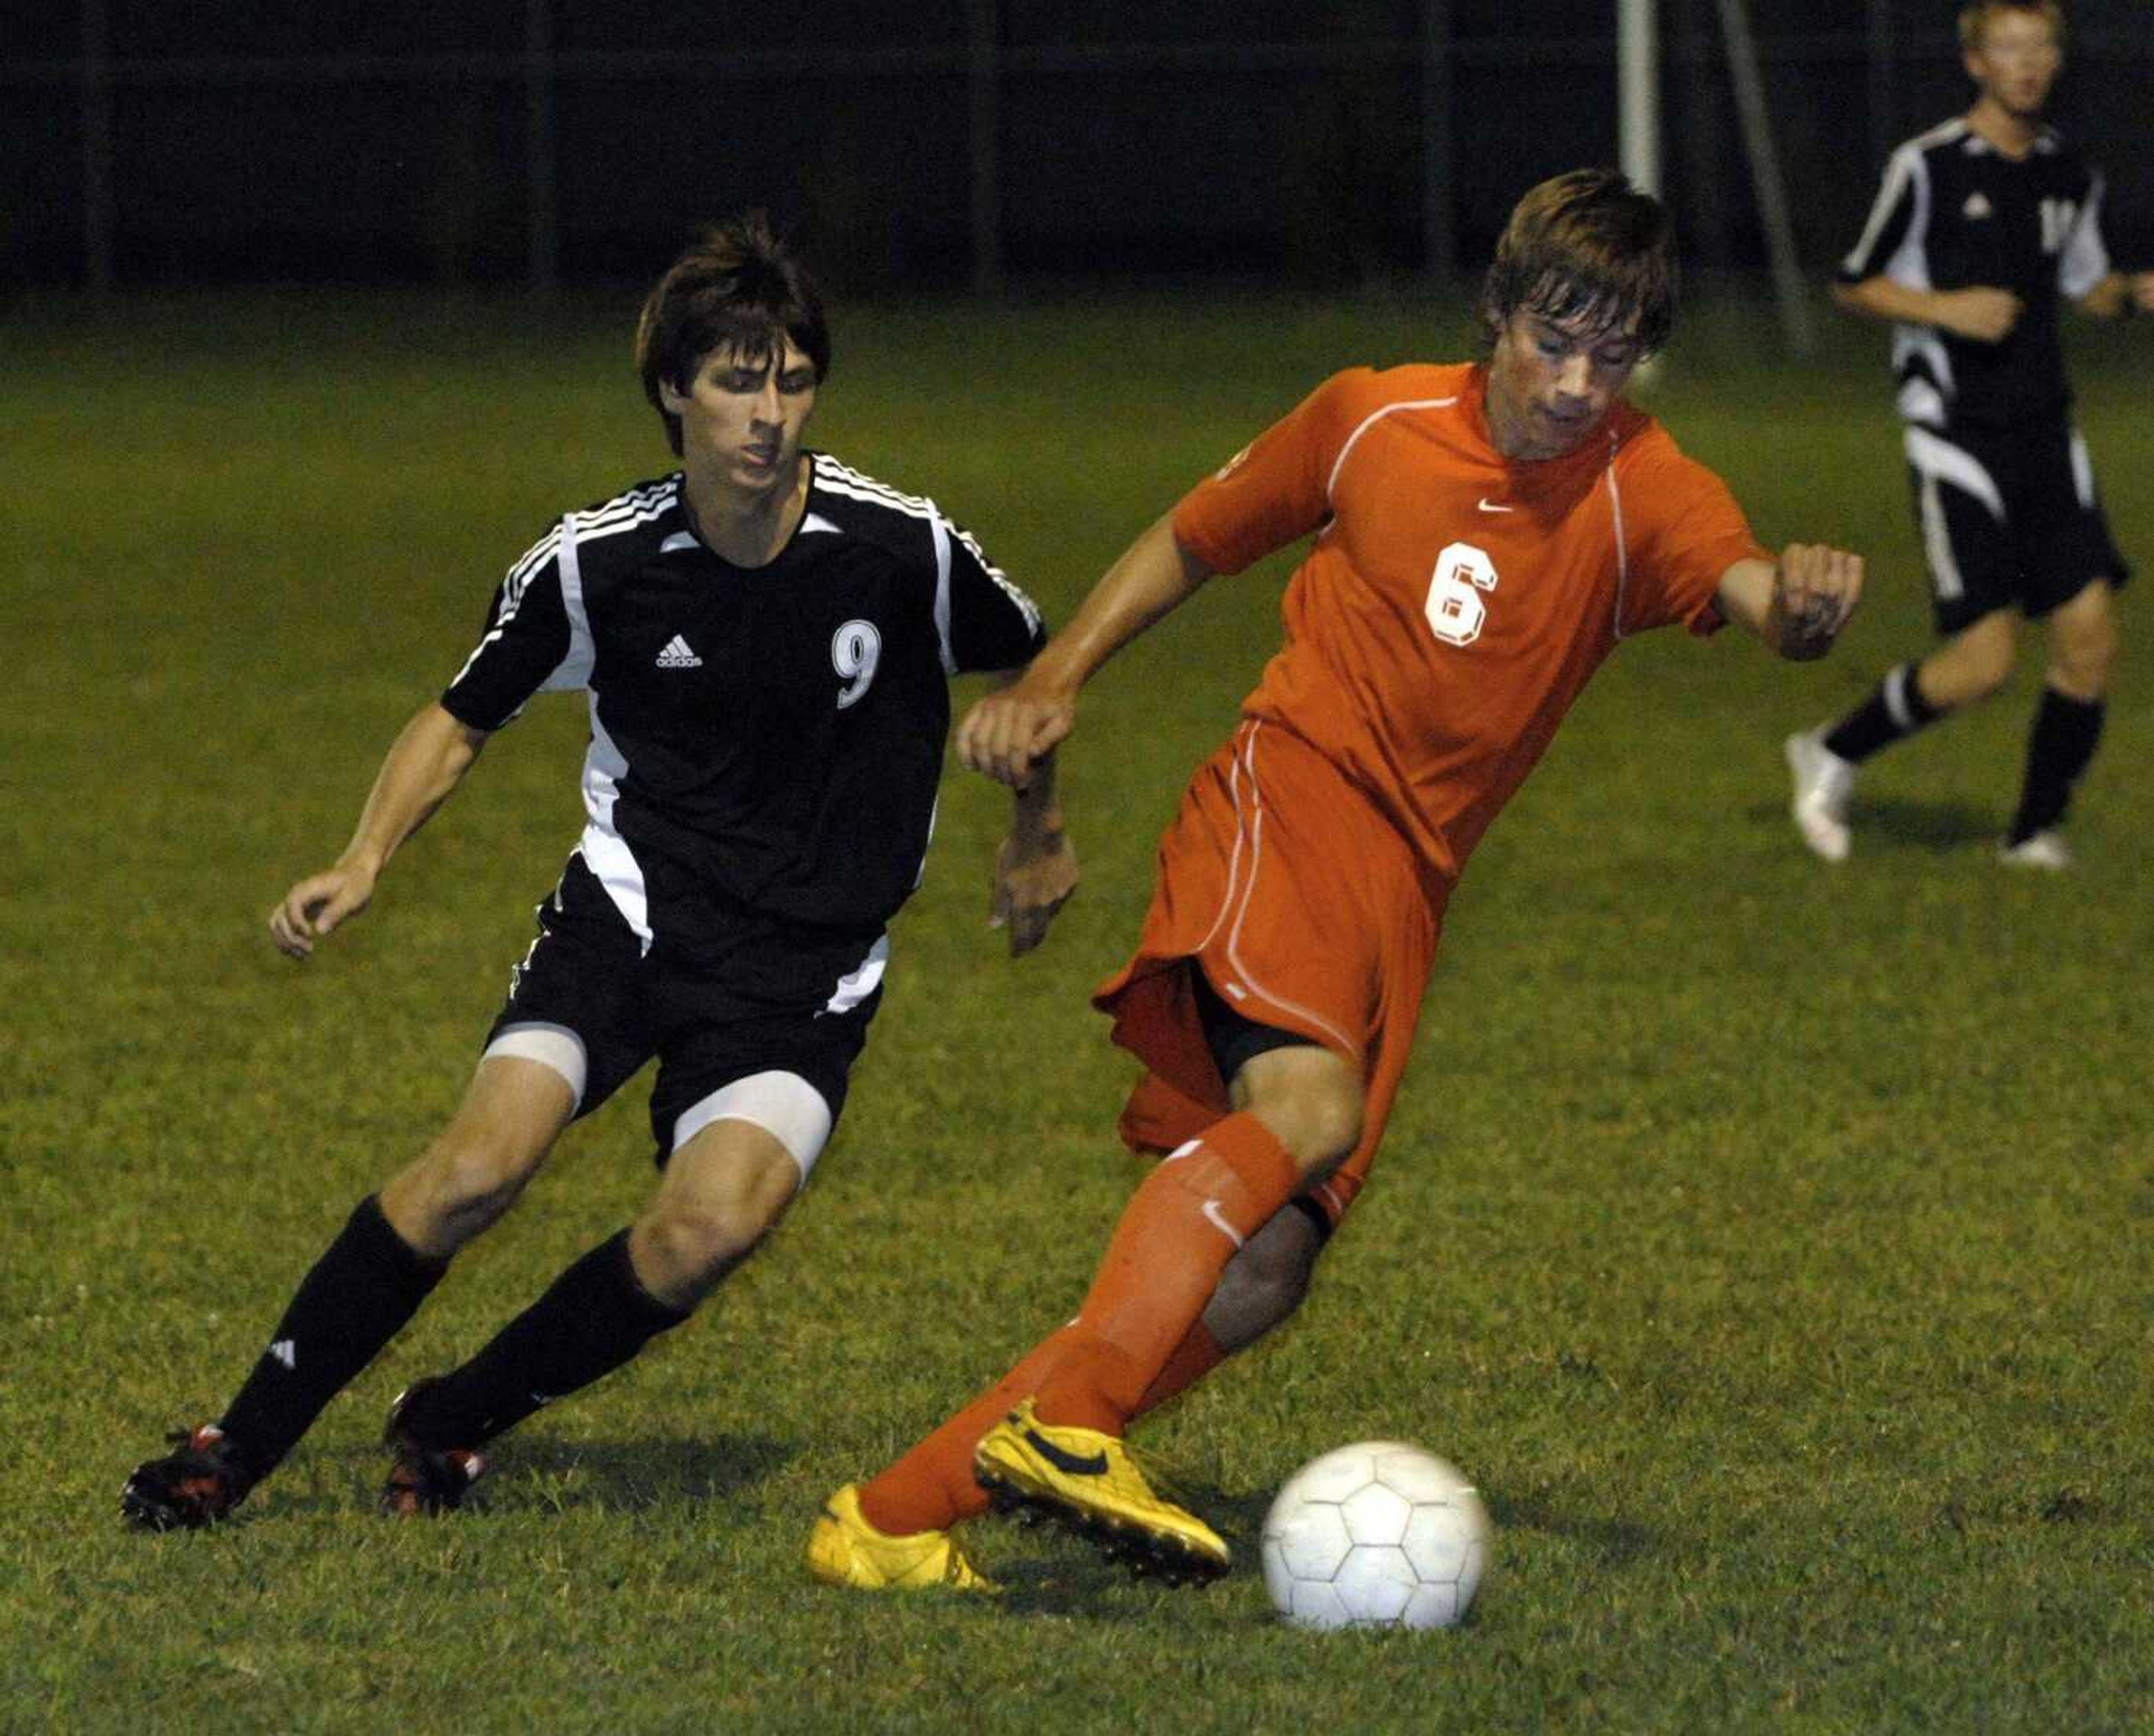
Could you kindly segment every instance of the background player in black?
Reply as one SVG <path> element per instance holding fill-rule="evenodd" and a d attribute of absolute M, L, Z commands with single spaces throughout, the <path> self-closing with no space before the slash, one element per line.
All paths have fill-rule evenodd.
<path fill-rule="evenodd" d="M 1845 814 L 1856 764 L 1941 717 L 1998 692 L 2014 666 L 2014 609 L 2049 623 L 2046 685 L 2031 731 L 2021 800 L 1998 855 L 2009 865 L 2062 870 L 2071 861 L 2059 825 L 2099 738 L 2116 637 L 2111 595 L 2129 576 L 2100 508 L 2085 445 L 2071 424 L 2058 323 L 2060 299 L 2106 318 L 2154 309 L 2154 273 L 2126 277 L 2111 269 L 2099 223 L 2102 179 L 2041 117 L 2062 62 L 2063 12 L 2054 0 L 1975 0 L 1959 16 L 1964 64 L 1978 94 L 1971 111 L 1905 144 L 1893 156 L 1866 231 L 1841 267 L 1835 299 L 1851 311 L 1896 323 L 1894 356 L 1918 523 L 1932 575 L 1940 646 L 1922 660 L 1894 667 L 1867 700 L 1838 722 L 1788 740 L 1796 825 L 1817 855 L 1839 862 L 1850 847 Z"/>
<path fill-rule="evenodd" d="M 581 1259 L 467 1364 L 407 1389 L 390 1414 L 388 1511 L 451 1508 L 485 1467 L 477 1448 L 534 1409 L 598 1378 L 687 1314 L 776 1224 L 834 1127 L 889 956 L 885 926 L 918 880 L 944 751 L 951 674 L 1022 666 L 1044 641 L 1038 610 L 941 512 L 801 446 L 830 350 L 814 286 L 758 217 L 715 229 L 673 264 L 645 304 L 637 361 L 681 470 L 561 520 L 508 574 L 479 646 L 442 697 L 416 713 L 390 751 L 345 853 L 293 887 L 268 919 L 275 943 L 297 958 L 366 906 L 389 858 L 459 784 L 492 734 L 541 688 L 588 692 L 592 734 L 583 778 L 587 821 L 458 1111 L 433 1145 L 359 1208 L 304 1281 L 225 1415 L 129 1478 L 122 1510 L 159 1529 L 221 1519 L 288 1453 L 320 1410 L 406 1323 L 457 1250 L 507 1211 L 564 1130 L 656 1057 L 651 1115 L 662 1178 L 643 1216 Z M 1050 791 L 1021 794 L 998 867 L 997 912 L 1018 953 L 1036 944 L 1076 878 Z"/>

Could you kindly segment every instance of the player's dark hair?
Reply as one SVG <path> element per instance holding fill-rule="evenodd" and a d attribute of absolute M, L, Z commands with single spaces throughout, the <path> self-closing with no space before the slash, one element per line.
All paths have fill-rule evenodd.
<path fill-rule="evenodd" d="M 1974 0 L 1963 8 L 1958 18 L 1958 33 L 1963 50 L 1978 51 L 1983 44 L 1989 25 L 1999 14 L 2014 13 L 2039 17 L 2049 24 L 2055 43 L 2061 48 L 2065 37 L 2065 17 L 2060 0 Z"/>
<path fill-rule="evenodd" d="M 683 451 L 680 418 L 663 407 L 661 383 L 684 394 L 705 358 L 720 350 L 758 364 L 775 357 L 788 338 L 809 360 L 819 384 L 830 365 L 830 338 L 819 292 L 805 268 L 773 232 L 763 212 L 754 211 L 708 227 L 674 261 L 646 297 L 639 321 L 635 351 L 646 397 L 662 417 L 671 450 L 677 456 Z"/>
<path fill-rule="evenodd" d="M 1642 354 L 1661 349 L 1672 329 L 1677 294 L 1672 229 L 1666 207 L 1613 169 L 1586 169 L 1559 175 L 1533 187 L 1519 200 L 1500 239 L 1484 283 L 1480 314 L 1492 341 L 1519 311 L 1529 309 L 1559 323 L 1583 317 L 1589 340 L 1630 327 L 1633 319 Z"/>

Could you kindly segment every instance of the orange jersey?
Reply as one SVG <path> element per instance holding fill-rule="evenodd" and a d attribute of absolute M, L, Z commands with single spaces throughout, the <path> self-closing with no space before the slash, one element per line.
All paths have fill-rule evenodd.
<path fill-rule="evenodd" d="M 1743 558 L 1767 558 L 1723 483 L 1682 452 L 1656 421 L 1623 402 L 1579 452 L 1539 462 L 1507 461 L 1492 445 L 1483 415 L 1484 368 L 1423 365 L 1337 374 L 1177 505 L 1172 527 L 1183 548 L 1216 572 L 1234 573 L 1313 531 L 1317 536 L 1283 602 L 1287 641 L 1243 707 L 1245 716 L 1276 722 L 1325 753 L 1403 834 L 1440 898 L 1500 809 L 1533 768 L 1592 673 L 1623 637 L 1677 621 L 1702 634 L 1719 626 L 1714 593 L 1728 568 Z"/>

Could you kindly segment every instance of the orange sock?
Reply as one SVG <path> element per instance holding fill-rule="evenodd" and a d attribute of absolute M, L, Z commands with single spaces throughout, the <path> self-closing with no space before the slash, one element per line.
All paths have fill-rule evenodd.
<path fill-rule="evenodd" d="M 1073 1328 L 1064 1327 L 1039 1345 L 1007 1375 L 863 1486 L 860 1493 L 861 1513 L 876 1529 L 895 1536 L 947 1528 L 986 1510 L 989 1499 L 972 1478 L 972 1456 L 980 1437 L 1022 1399 L 1030 1395 L 1061 1353 Z"/>
<path fill-rule="evenodd" d="M 1012 1371 L 864 1485 L 860 1492 L 861 1511 L 870 1524 L 893 1536 L 950 1528 L 986 1510 L 989 1500 L 972 1476 L 972 1455 L 981 1437 L 1023 1398 L 1031 1395 L 1066 1347 L 1074 1329 L 1064 1327 L 1035 1348 Z M 1177 1396 L 1217 1366 L 1228 1355 L 1200 1318 L 1192 1327 L 1139 1402 L 1135 1414 L 1143 1414 Z"/>
<path fill-rule="evenodd" d="M 1156 1409 L 1196 1383 L 1225 1360 L 1228 1354 L 1199 1316 L 1141 1396 L 1132 1413 L 1132 1419 Z"/>
<path fill-rule="evenodd" d="M 1046 1422 L 1090 1427 L 1119 1436 L 1198 1320 L 1227 1264 L 1248 1238 L 1291 1197 L 1299 1181 L 1294 1158 L 1254 1115 L 1245 1112 L 1228 1116 L 1162 1162 L 1136 1190 L 1115 1229 L 1076 1321 L 1065 1330 L 1069 1342 L 1038 1389 L 1039 1414 Z"/>

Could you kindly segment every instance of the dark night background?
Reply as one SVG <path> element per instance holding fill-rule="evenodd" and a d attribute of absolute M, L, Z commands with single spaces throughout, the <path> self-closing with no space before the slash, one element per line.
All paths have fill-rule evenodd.
<path fill-rule="evenodd" d="M 1190 0 L 1146 6 L 1020 0 L 866 0 L 778 7 L 575 0 L 317 0 L 307 5 L 155 0 L 16 0 L 0 33 L 0 284 L 16 290 L 268 282 L 478 284 L 640 279 L 704 216 L 763 204 L 853 290 L 939 290 L 1033 278 L 1137 279 L 1219 272 L 1255 281 L 1349 283 L 1477 263 L 1518 191 L 1549 171 L 1616 156 L 1616 0 Z M 1820 278 L 1858 231 L 1886 146 L 1968 105 L 1948 0 L 1751 0 L 1804 273 Z M 1759 269 L 1765 261 L 1713 0 L 1662 0 L 1665 177 L 1692 268 Z M 2080 0 L 2056 114 L 2111 171 L 2107 231 L 2124 263 L 2154 263 L 2154 38 L 2144 0 Z"/>

